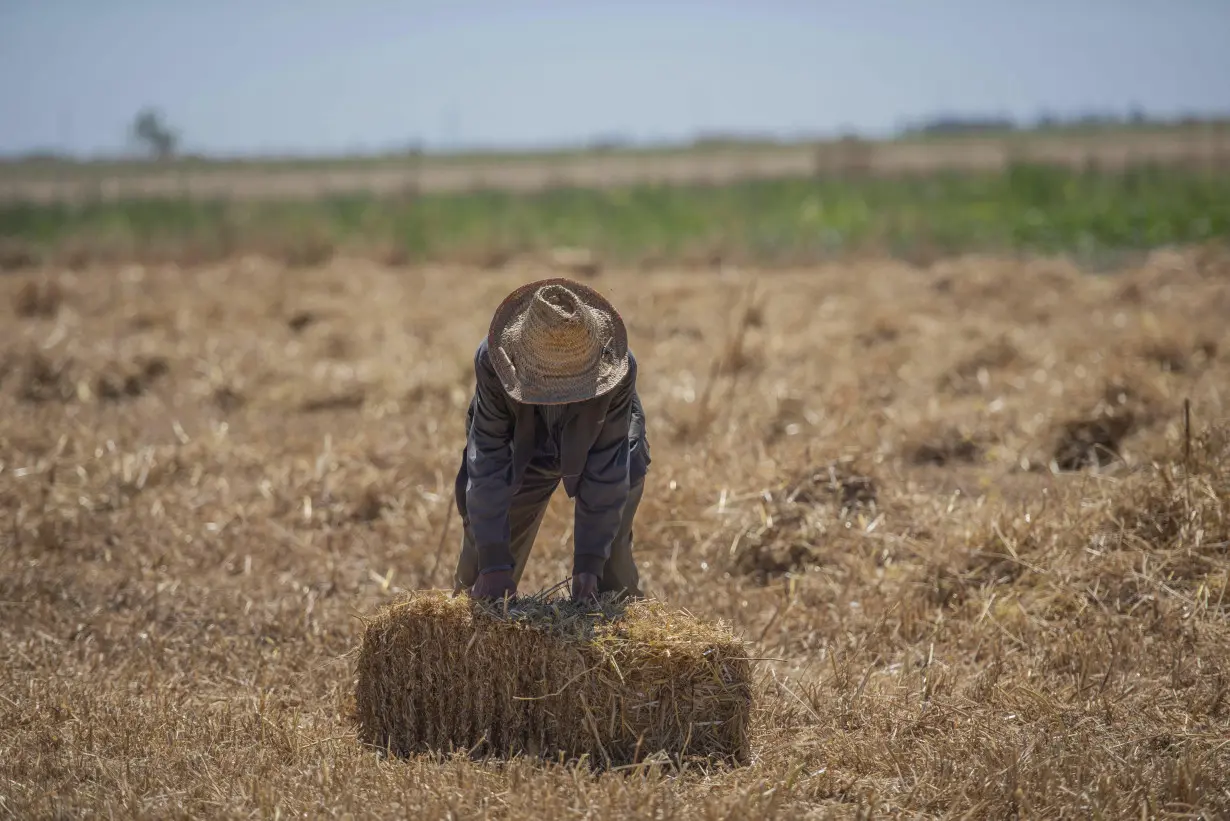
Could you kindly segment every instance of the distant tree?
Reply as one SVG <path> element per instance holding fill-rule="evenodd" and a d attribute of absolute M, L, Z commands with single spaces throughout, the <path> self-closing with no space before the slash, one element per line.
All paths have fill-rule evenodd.
<path fill-rule="evenodd" d="M 161 113 L 155 109 L 145 108 L 137 114 L 130 128 L 130 134 L 134 141 L 143 146 L 148 154 L 159 161 L 174 156 L 179 140 L 179 135 L 166 124 Z"/>
<path fill-rule="evenodd" d="M 941 115 L 922 120 L 907 127 L 905 133 L 911 135 L 924 135 L 951 136 L 965 134 L 980 134 L 1010 132 L 1017 130 L 1017 124 L 1011 117 L 992 115 L 983 116 L 973 115 Z"/>
<path fill-rule="evenodd" d="M 631 147 L 631 140 L 619 133 L 615 132 L 595 135 L 589 142 L 587 148 L 591 151 L 599 153 L 613 152 L 623 150 Z"/>

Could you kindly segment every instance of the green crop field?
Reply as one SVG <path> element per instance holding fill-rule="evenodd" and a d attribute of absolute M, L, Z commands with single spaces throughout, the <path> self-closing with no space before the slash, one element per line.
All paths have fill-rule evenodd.
<path fill-rule="evenodd" d="M 744 180 L 717 185 L 637 185 L 590 189 L 563 187 L 531 192 L 499 191 L 440 192 L 408 196 L 357 194 L 281 200 L 146 198 L 70 203 L 7 203 L 0 206 L 0 233 L 30 259 L 72 254 L 101 258 L 206 260 L 252 250 L 310 262 L 341 251 L 414 261 L 501 259 L 563 246 L 581 246 L 614 263 L 675 262 L 715 258 L 760 263 L 807 263 L 867 249 L 902 254 L 1008 250 L 1075 253 L 1092 257 L 1102 253 L 1212 240 L 1230 236 L 1230 174 L 1145 166 L 1114 172 L 1019 164 L 1000 172 L 972 173 L 949 172 L 906 178 Z"/>

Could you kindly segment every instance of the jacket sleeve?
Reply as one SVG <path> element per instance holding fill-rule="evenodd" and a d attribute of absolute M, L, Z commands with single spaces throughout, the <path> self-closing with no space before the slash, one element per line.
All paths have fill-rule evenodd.
<path fill-rule="evenodd" d="M 636 362 L 632 359 L 625 379 L 614 389 L 609 406 L 594 442 L 589 451 L 578 486 L 574 523 L 574 573 L 592 573 L 600 578 L 611 549 L 611 545 L 619 529 L 630 486 L 630 446 L 629 437 L 636 383 Z"/>
<path fill-rule="evenodd" d="M 513 565 L 510 544 L 509 512 L 512 495 L 512 441 L 515 413 L 490 362 L 485 343 L 479 346 L 475 359 L 476 386 L 473 419 L 468 432 L 466 458 L 468 475 L 465 493 L 468 518 L 475 540 L 481 570 L 499 565 Z"/>

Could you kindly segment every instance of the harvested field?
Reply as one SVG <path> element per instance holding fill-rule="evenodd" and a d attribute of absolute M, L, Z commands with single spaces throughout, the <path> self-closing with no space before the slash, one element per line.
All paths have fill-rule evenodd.
<path fill-rule="evenodd" d="M 1213 245 L 1162 250 L 1124 270 L 1093 274 L 1060 257 L 949 256 L 925 264 L 879 259 L 768 271 L 604 268 L 591 279 L 623 310 L 638 358 L 654 458 L 635 536 L 645 592 L 702 619 L 730 622 L 755 656 L 748 760 L 744 765 L 597 771 L 522 758 L 502 761 L 456 756 L 383 757 L 360 743 L 354 694 L 364 619 L 408 591 L 448 584 L 459 536 L 451 494 L 475 347 L 499 298 L 540 269 L 384 265 L 345 257 L 293 267 L 252 256 L 192 267 L 132 264 L 13 270 L 0 281 L 0 817 L 694 818 L 699 817 L 1224 817 L 1230 813 L 1230 457 L 1225 431 L 1230 380 L 1230 253 Z M 560 496 L 551 506 L 524 581 L 525 590 L 554 586 L 569 570 L 571 509 Z"/>

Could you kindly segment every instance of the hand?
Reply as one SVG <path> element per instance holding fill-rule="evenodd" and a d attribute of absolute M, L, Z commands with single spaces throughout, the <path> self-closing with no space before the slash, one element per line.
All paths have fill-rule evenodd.
<path fill-rule="evenodd" d="M 501 570 L 480 575 L 471 589 L 470 594 L 473 598 L 495 600 L 501 599 L 507 594 L 510 598 L 515 595 L 517 586 L 511 570 Z"/>
<path fill-rule="evenodd" d="M 590 600 L 597 597 L 599 579 L 596 575 L 588 573 L 578 573 L 573 577 L 572 584 L 572 596 L 575 601 L 589 598 Z"/>

